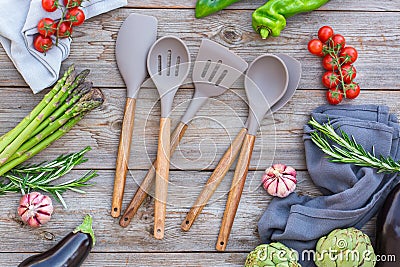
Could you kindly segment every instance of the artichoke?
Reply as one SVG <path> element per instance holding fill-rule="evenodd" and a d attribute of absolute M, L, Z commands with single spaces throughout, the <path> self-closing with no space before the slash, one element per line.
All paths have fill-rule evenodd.
<path fill-rule="evenodd" d="M 245 267 L 262 267 L 266 266 L 271 267 L 275 266 L 278 267 L 302 267 L 298 262 L 298 255 L 296 251 L 287 247 L 281 243 L 275 242 L 276 243 L 265 244 L 257 246 L 247 257 L 245 264 Z"/>
<path fill-rule="evenodd" d="M 346 229 L 338 229 L 334 230 L 328 235 L 321 238 L 319 240 L 316 247 L 316 251 L 315 264 L 319 267 L 373 267 L 376 263 L 376 256 L 368 236 L 359 230 L 352 228 Z"/>

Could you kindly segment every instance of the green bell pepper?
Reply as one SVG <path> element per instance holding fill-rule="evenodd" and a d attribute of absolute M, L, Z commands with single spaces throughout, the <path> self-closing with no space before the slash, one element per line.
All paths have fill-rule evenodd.
<path fill-rule="evenodd" d="M 281 31 L 285 28 L 286 24 L 286 19 L 294 15 L 305 12 L 309 12 L 313 10 L 317 9 L 328 2 L 330 0 L 269 0 L 266 4 L 255 10 L 252 15 L 252 25 L 255 31 L 259 33 L 264 40 L 270 35 L 275 36 L 279 36 Z"/>
<path fill-rule="evenodd" d="M 236 2 L 241 1 L 239 0 L 198 0 L 196 5 L 195 14 L 196 18 L 201 18 L 209 15 L 221 10 L 230 5 Z"/>

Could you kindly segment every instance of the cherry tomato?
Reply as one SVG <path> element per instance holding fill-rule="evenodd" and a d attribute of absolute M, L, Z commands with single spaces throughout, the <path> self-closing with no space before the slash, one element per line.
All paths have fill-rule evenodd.
<path fill-rule="evenodd" d="M 332 71 L 327 71 L 322 77 L 322 82 L 325 87 L 330 88 L 336 88 L 340 81 L 340 78 L 338 74 Z"/>
<path fill-rule="evenodd" d="M 72 26 L 70 22 L 65 22 L 65 21 L 60 24 L 59 23 L 57 35 L 60 38 L 67 38 L 71 36 L 72 32 Z"/>
<path fill-rule="evenodd" d="M 324 26 L 320 28 L 318 32 L 318 36 L 319 40 L 323 43 L 326 43 L 329 39 L 330 38 L 334 35 L 334 32 L 332 28 L 328 26 Z"/>
<path fill-rule="evenodd" d="M 323 49 L 323 44 L 320 40 L 316 39 L 312 39 L 308 44 L 308 49 L 311 54 L 319 56 L 323 56 L 324 55 L 322 51 Z"/>
<path fill-rule="evenodd" d="M 42 53 L 44 53 L 50 49 L 53 45 L 53 42 L 51 38 L 49 37 L 45 37 L 39 34 L 39 35 L 36 36 L 33 43 L 34 44 L 34 48 L 38 51 Z"/>
<path fill-rule="evenodd" d="M 49 12 L 53 12 L 58 9 L 57 8 L 58 6 L 57 7 L 58 1 L 56 0 L 42 0 L 42 6 L 45 11 Z"/>
<path fill-rule="evenodd" d="M 52 35 L 56 32 L 57 26 L 53 19 L 48 18 L 44 18 L 40 20 L 37 27 L 38 27 L 38 32 L 45 37 L 47 37 Z"/>
<path fill-rule="evenodd" d="M 335 59 L 330 55 L 328 54 L 323 57 L 322 64 L 324 69 L 332 71 L 333 70 L 337 70 L 338 68 L 338 64 L 337 59 Z"/>
<path fill-rule="evenodd" d="M 356 61 L 358 57 L 358 53 L 356 49 L 352 47 L 346 47 L 341 50 L 339 55 L 343 63 L 350 63 L 350 64 L 355 62 Z"/>
<path fill-rule="evenodd" d="M 354 66 L 350 64 L 346 64 L 341 67 L 344 82 L 347 84 L 350 84 L 356 76 L 356 70 Z"/>
<path fill-rule="evenodd" d="M 69 9 L 69 10 L 66 15 L 66 19 L 70 21 L 71 22 L 73 26 L 77 26 L 81 25 L 84 21 L 85 19 L 85 15 L 83 11 L 83 10 L 80 9 L 76 7 L 76 8 Z"/>
<path fill-rule="evenodd" d="M 349 99 L 353 99 L 357 97 L 360 93 L 360 86 L 356 83 L 352 82 L 352 83 L 346 85 L 345 88 L 345 97 Z"/>
<path fill-rule="evenodd" d="M 63 0 L 64 6 L 69 9 L 70 8 L 79 7 L 81 4 L 83 0 Z"/>
<path fill-rule="evenodd" d="M 336 105 L 340 103 L 343 99 L 343 91 L 339 89 L 333 88 L 335 89 L 329 89 L 326 94 L 326 97 L 329 103 L 333 105 Z"/>
<path fill-rule="evenodd" d="M 334 34 L 332 37 L 333 46 L 336 47 L 338 47 L 340 44 L 340 48 L 344 48 L 345 46 L 345 39 L 342 35 L 338 34 Z"/>

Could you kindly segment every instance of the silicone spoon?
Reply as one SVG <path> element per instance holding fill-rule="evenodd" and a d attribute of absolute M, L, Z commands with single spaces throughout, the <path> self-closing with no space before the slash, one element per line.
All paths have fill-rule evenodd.
<path fill-rule="evenodd" d="M 224 213 L 216 247 L 217 251 L 224 251 L 227 245 L 228 240 L 244 186 L 257 132 L 261 121 L 270 109 L 284 94 L 287 89 L 289 78 L 287 69 L 283 61 L 277 56 L 267 54 L 256 58 L 250 65 L 245 80 L 245 90 L 249 102 L 248 131 L 244 140 L 236 167 Z"/>

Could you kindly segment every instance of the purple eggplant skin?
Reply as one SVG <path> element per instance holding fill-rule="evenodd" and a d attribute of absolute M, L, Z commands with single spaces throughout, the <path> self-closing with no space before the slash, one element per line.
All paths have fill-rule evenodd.
<path fill-rule="evenodd" d="M 377 219 L 376 230 L 376 254 L 383 258 L 383 256 L 387 258 L 391 255 L 395 255 L 395 260 L 389 261 L 378 261 L 376 267 L 400 267 L 400 184 L 399 182 L 390 193 L 384 203 L 383 207 L 378 215 Z"/>
<path fill-rule="evenodd" d="M 71 232 L 65 237 L 56 245 L 48 251 L 32 256 L 26 259 L 17 266 L 20 267 L 79 267 L 83 262 L 89 254 L 93 246 L 93 241 L 89 234 L 84 233 L 80 232 L 76 233 Z"/>
<path fill-rule="evenodd" d="M 84 217 L 83 223 L 77 227 L 74 231 L 65 236 L 61 241 L 48 251 L 31 256 L 18 265 L 18 267 L 80 267 L 89 254 L 95 243 L 95 238 L 92 226 L 92 218 L 89 214 Z"/>

